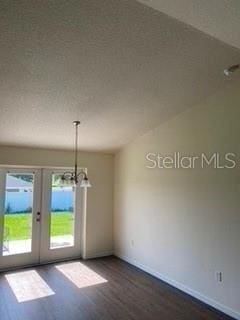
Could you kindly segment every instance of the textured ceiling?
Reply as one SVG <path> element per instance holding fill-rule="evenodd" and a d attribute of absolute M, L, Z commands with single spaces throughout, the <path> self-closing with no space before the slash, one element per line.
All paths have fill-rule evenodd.
<path fill-rule="evenodd" d="M 138 0 L 138 1 L 164 13 L 169 15 L 202 31 L 228 44 L 236 47 L 240 49 L 240 0 Z"/>
<path fill-rule="evenodd" d="M 0 144 L 60 148 L 73 148 L 73 132 L 72 121 L 79 118 L 82 122 L 80 129 L 80 148 L 87 150 L 114 151 L 141 134 L 197 103 L 232 80 L 223 76 L 223 68 L 239 61 L 240 55 L 239 51 L 172 18 L 132 0 L 84 0 L 18 1 L 0 1 Z"/>

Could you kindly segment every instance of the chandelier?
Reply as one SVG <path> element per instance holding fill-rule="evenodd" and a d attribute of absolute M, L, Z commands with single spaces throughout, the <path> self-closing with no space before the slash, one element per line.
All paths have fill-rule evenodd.
<path fill-rule="evenodd" d="M 91 185 L 87 175 L 85 171 L 82 170 L 78 171 L 78 128 L 80 124 L 80 121 L 74 121 L 73 123 L 75 127 L 75 149 L 74 154 L 75 152 L 74 159 L 75 157 L 74 166 L 74 170 L 72 171 L 67 171 L 62 174 L 61 178 L 61 182 L 64 184 L 76 186 L 80 183 L 80 187 L 86 188 L 91 187 Z"/>

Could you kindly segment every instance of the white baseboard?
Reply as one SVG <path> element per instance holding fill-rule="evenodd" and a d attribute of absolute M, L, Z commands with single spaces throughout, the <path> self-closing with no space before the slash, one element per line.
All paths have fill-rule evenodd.
<path fill-rule="evenodd" d="M 127 262 L 150 274 L 163 281 L 184 292 L 203 302 L 216 309 L 238 320 L 240 320 L 240 313 L 210 298 L 209 298 L 202 294 L 182 284 L 163 275 L 149 267 L 140 263 L 137 261 L 124 255 L 117 253 L 119 252 L 114 252 L 114 255 Z"/>
<path fill-rule="evenodd" d="M 82 258 L 86 259 L 90 259 L 104 257 L 113 255 L 113 251 L 111 250 L 107 251 L 97 252 L 92 252 L 86 253 L 84 257 Z"/>

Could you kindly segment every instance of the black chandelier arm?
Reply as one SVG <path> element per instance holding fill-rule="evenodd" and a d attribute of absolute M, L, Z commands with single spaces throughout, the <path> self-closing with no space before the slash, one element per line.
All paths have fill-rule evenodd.
<path fill-rule="evenodd" d="M 87 179 L 87 175 L 86 172 L 82 171 L 81 171 L 77 174 L 77 178 L 79 178 L 82 174 L 83 178 L 82 176 L 83 179 Z"/>
<path fill-rule="evenodd" d="M 72 176 L 75 174 L 73 172 L 69 171 L 65 172 L 61 175 L 64 176 Z"/>
<path fill-rule="evenodd" d="M 67 171 L 68 172 L 64 172 L 62 175 L 62 177 L 67 178 L 74 178 L 76 180 L 82 176 L 82 179 L 87 179 L 87 176 L 86 172 L 82 171 L 78 172 L 80 173 L 75 174 L 75 172 Z"/>

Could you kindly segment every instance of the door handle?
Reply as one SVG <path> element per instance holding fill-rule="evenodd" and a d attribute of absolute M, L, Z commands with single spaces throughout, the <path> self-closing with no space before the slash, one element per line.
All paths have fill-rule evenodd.
<path fill-rule="evenodd" d="M 41 212 L 37 212 L 37 216 L 36 221 L 39 222 L 41 221 Z"/>

